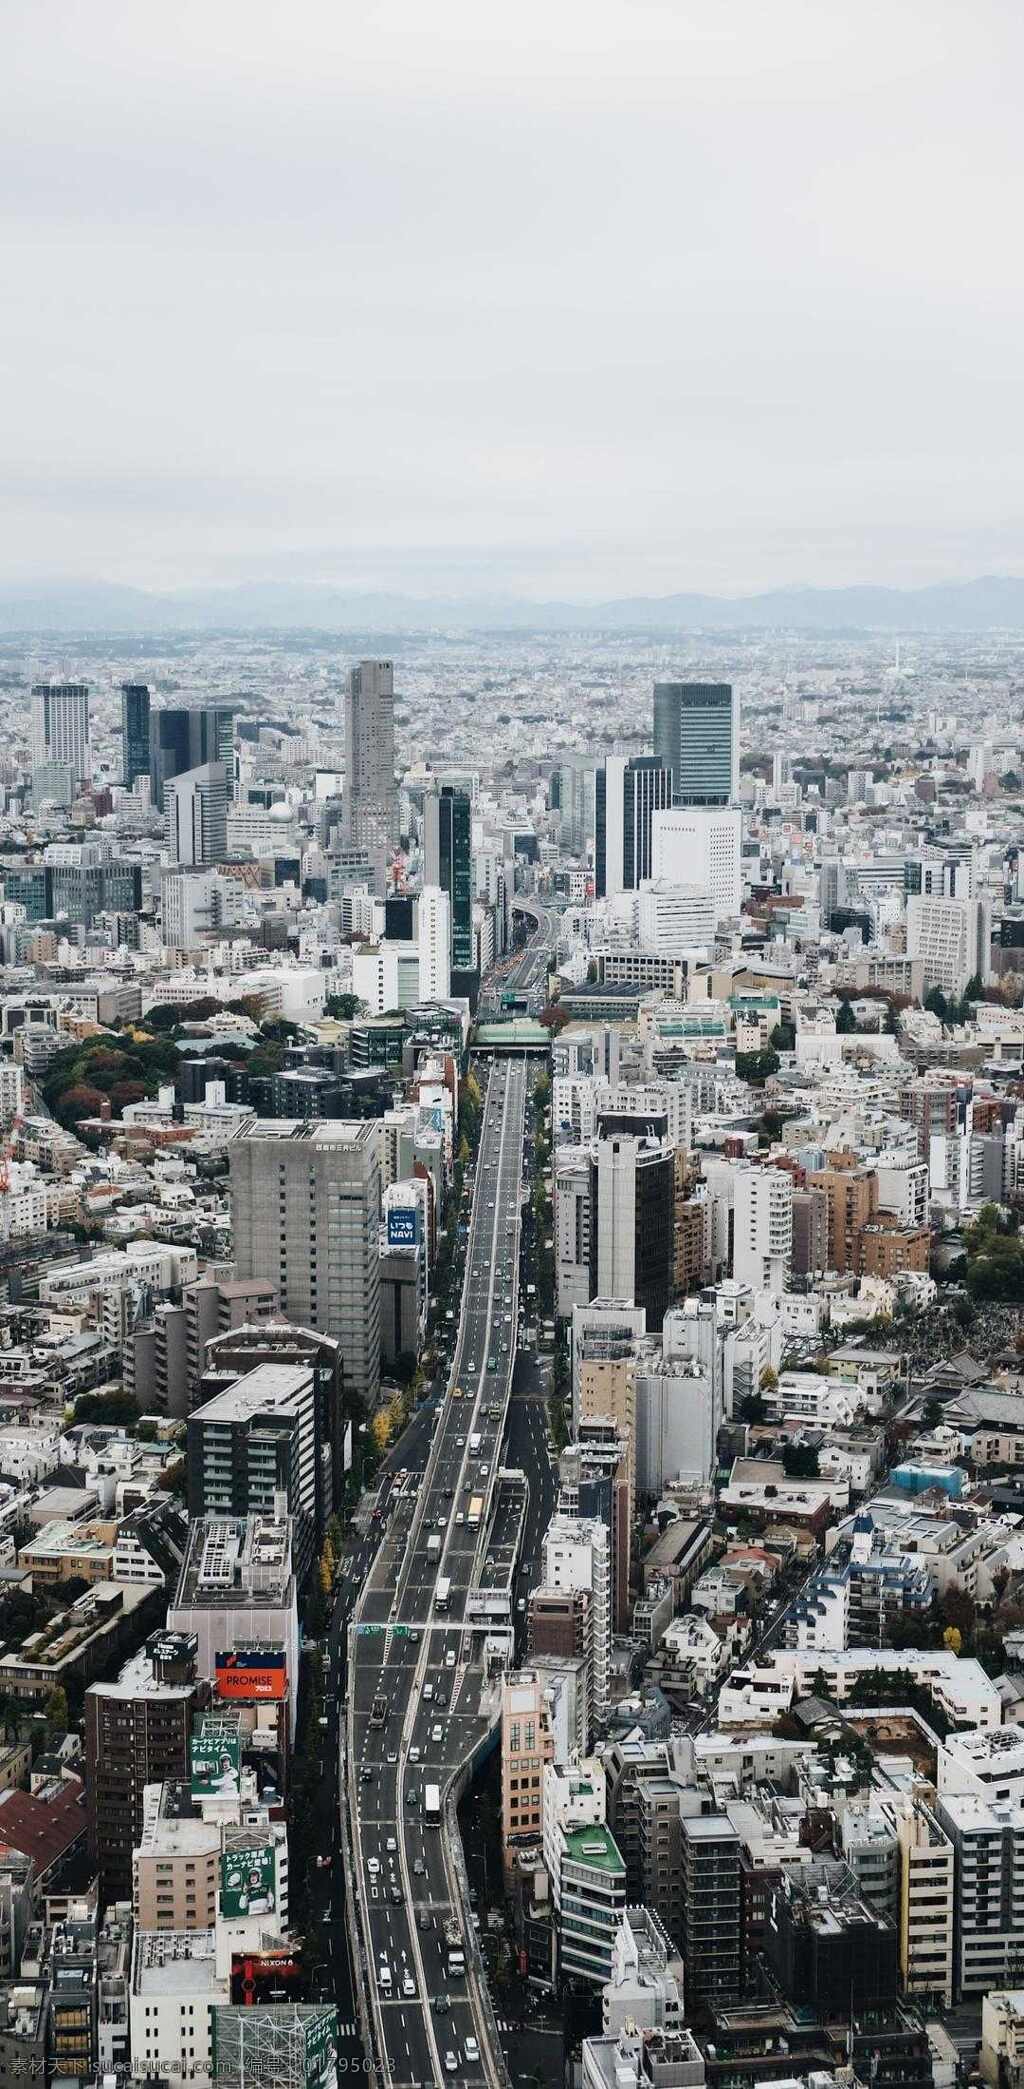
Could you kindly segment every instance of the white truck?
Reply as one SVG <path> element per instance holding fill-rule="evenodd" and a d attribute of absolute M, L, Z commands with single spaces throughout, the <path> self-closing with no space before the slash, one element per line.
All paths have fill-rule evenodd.
<path fill-rule="evenodd" d="M 426 1549 L 428 1559 L 439 1560 L 441 1553 L 441 1535 L 435 1532 L 428 1535 Z"/>

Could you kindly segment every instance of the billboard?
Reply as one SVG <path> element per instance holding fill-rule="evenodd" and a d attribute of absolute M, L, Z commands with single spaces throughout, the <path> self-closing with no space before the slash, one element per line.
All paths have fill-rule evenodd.
<path fill-rule="evenodd" d="M 231 2002 L 246 2006 L 298 1999 L 304 1986 L 304 1972 L 300 1961 L 286 1949 L 252 1954 L 231 1954 Z"/>
<path fill-rule="evenodd" d="M 191 1793 L 194 1799 L 210 1795 L 240 1797 L 240 1739 L 237 1732 L 203 1722 L 193 1735 L 191 1747 Z"/>
<path fill-rule="evenodd" d="M 414 1245 L 418 1237 L 418 1211 L 415 1207 L 393 1206 L 388 1208 L 387 1225 L 388 1246 L 405 1245 Z"/>
<path fill-rule="evenodd" d="M 315 2085 L 334 2075 L 337 2064 L 338 2022 L 337 2008 L 332 2005 L 303 2014 L 305 2041 L 305 2077 L 306 2089 L 313 2089 Z"/>
<path fill-rule="evenodd" d="M 262 1646 L 245 1646 L 217 1653 L 215 1657 L 215 1684 L 217 1696 L 222 1700 L 238 1702 L 284 1700 L 288 1693 L 288 1678 L 284 1647 Z"/>
<path fill-rule="evenodd" d="M 226 1920 L 273 1912 L 276 1904 L 275 1875 L 275 1852 L 273 1844 L 263 1841 L 225 1850 L 221 1857 L 220 1912 Z"/>

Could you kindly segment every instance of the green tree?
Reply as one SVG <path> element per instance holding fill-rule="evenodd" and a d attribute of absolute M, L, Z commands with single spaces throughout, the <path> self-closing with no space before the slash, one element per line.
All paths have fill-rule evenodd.
<path fill-rule="evenodd" d="M 333 1018 L 343 1021 L 351 1021 L 357 1017 L 364 1005 L 358 996 L 350 992 L 330 994 L 326 1001 L 326 1013 Z"/>
<path fill-rule="evenodd" d="M 812 1444 L 786 1443 L 783 1449 L 783 1467 L 787 1477 L 795 1479 L 811 1479 L 819 1476 L 819 1455 L 817 1447 Z"/>
<path fill-rule="evenodd" d="M 851 1001 L 845 997 L 841 1002 L 836 1019 L 836 1033 L 843 1035 L 855 1034 L 858 1028 Z"/>
<path fill-rule="evenodd" d="M 57 1684 L 49 1692 L 44 1703 L 44 1713 L 49 1731 L 54 1734 L 67 1732 L 69 1715 L 67 1695 L 63 1687 Z"/>
<path fill-rule="evenodd" d="M 747 1052 L 737 1052 L 735 1060 L 735 1069 L 738 1078 L 752 1086 L 763 1086 L 764 1081 L 779 1070 L 780 1061 L 777 1053 L 769 1049 Z"/>

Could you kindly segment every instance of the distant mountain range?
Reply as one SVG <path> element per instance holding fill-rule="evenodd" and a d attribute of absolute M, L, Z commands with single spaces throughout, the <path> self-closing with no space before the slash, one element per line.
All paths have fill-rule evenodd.
<path fill-rule="evenodd" d="M 815 632 L 965 633 L 998 630 L 1024 631 L 1024 579 L 993 576 L 964 583 L 905 590 L 875 586 L 822 589 L 798 587 L 730 598 L 690 592 L 662 597 L 629 597 L 588 605 L 495 596 L 428 598 L 385 592 L 357 592 L 329 585 L 276 583 L 155 593 L 101 582 L 49 583 L 0 588 L 0 633 L 129 634 L 292 630 L 378 634 L 460 630 L 582 632 L 637 632 L 780 630 Z"/>

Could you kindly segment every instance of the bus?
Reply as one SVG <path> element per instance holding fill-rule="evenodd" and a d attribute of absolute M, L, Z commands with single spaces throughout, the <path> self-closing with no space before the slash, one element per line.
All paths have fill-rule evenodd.
<path fill-rule="evenodd" d="M 483 1507 L 483 1497 L 477 1495 L 471 1498 L 467 1514 L 467 1525 L 471 1528 L 478 1528 L 481 1522 Z"/>
<path fill-rule="evenodd" d="M 450 1577 L 440 1576 L 437 1581 L 435 1593 L 435 1608 L 440 1611 L 446 1610 L 448 1606 L 451 1586 Z"/>
<path fill-rule="evenodd" d="M 439 1825 L 441 1816 L 440 1787 L 435 1783 L 425 1783 L 423 1809 L 425 1823 Z"/>

